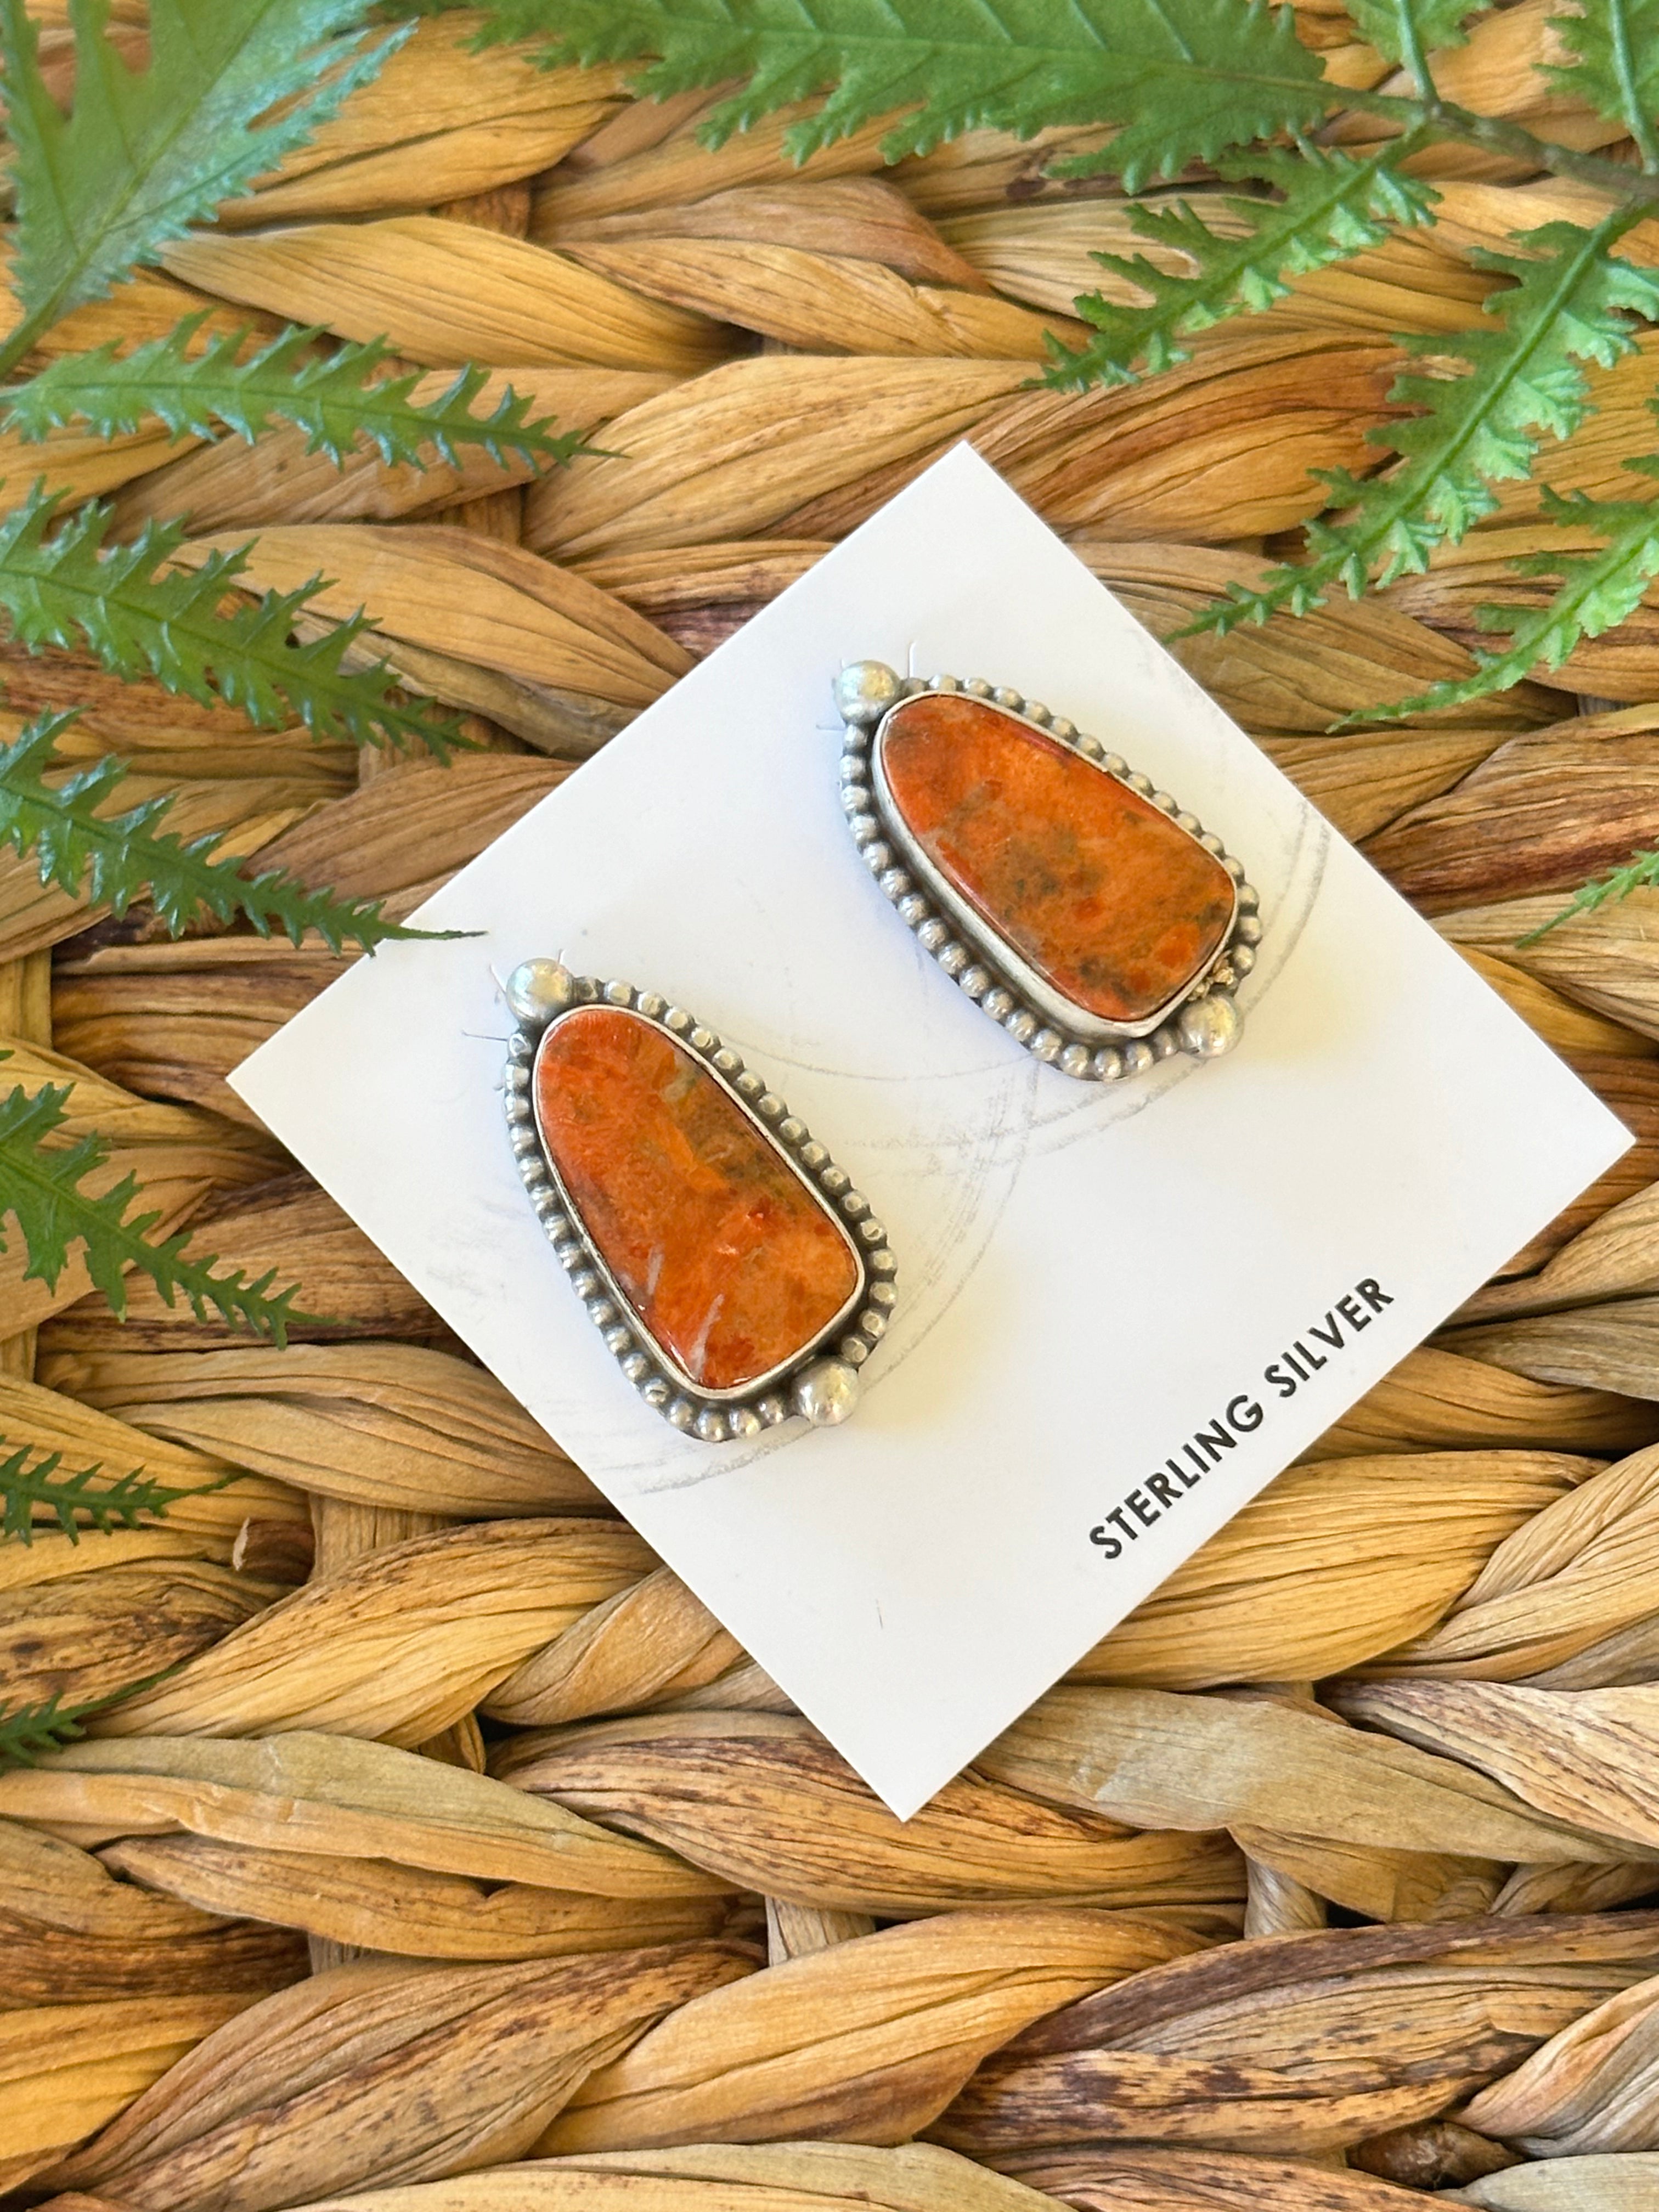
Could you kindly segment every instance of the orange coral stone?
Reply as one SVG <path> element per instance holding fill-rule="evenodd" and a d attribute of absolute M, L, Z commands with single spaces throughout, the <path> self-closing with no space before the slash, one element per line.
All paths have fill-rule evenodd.
<path fill-rule="evenodd" d="M 547 1030 L 535 1061 L 535 1105 L 543 1141 L 584 1227 L 638 1316 L 692 1385 L 713 1391 L 743 1389 L 805 1349 L 848 1304 L 860 1279 L 852 1244 L 823 1205 L 707 1069 L 662 1031 L 629 1011 L 598 1006 L 573 1012 Z"/>
<path fill-rule="evenodd" d="M 1131 1024 L 1149 1019 L 1200 973 L 1221 945 L 1235 912 L 1235 886 L 1219 861 L 1158 808 L 1057 740 L 988 703 L 956 695 L 927 694 L 899 704 L 888 717 L 880 737 L 882 765 L 896 810 L 943 878 L 1062 998 L 1105 1023 Z"/>

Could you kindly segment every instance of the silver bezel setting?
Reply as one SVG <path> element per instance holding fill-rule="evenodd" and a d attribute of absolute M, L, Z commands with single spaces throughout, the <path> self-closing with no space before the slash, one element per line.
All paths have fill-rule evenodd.
<path fill-rule="evenodd" d="M 527 1196 L 557 1257 L 617 1363 L 643 1401 L 678 1430 L 710 1443 L 754 1438 L 803 1412 L 800 1392 L 814 1374 L 833 1365 L 857 1372 L 884 1335 L 896 1300 L 896 1262 L 868 1200 L 779 1096 L 718 1035 L 683 1008 L 622 980 L 568 977 L 569 1002 L 544 1014 L 519 1012 L 505 1066 L 504 1095 L 508 1136 Z M 655 1028 L 702 1066 L 836 1224 L 859 1271 L 854 1291 L 835 1317 L 803 1348 L 763 1376 L 737 1389 L 711 1389 L 697 1385 L 659 1341 L 610 1268 L 574 1203 L 544 1139 L 535 1107 L 534 1068 L 544 1040 L 571 1015 L 599 1005 L 626 1011 Z"/>
<path fill-rule="evenodd" d="M 879 888 L 925 950 L 981 1011 L 1033 1057 L 1077 1079 L 1110 1082 L 1142 1073 L 1179 1052 L 1207 1058 L 1230 1048 L 1241 1025 L 1231 992 L 1254 967 L 1261 931 L 1259 896 L 1218 836 L 1099 739 L 1011 689 L 949 674 L 900 679 L 878 664 L 856 664 L 848 672 L 841 703 L 845 726 L 842 766 L 842 802 L 852 835 Z M 1200 972 L 1151 1016 L 1129 1025 L 1104 1021 L 1058 993 L 945 881 L 902 819 L 887 788 L 880 744 L 890 715 L 907 702 L 927 693 L 955 694 L 983 701 L 1061 744 L 1156 807 L 1219 861 L 1236 887 L 1231 921 L 1215 952 Z M 867 672 L 878 678 L 874 702 L 850 679 Z M 1217 1001 L 1202 1018 L 1190 1012 L 1208 999 Z"/>

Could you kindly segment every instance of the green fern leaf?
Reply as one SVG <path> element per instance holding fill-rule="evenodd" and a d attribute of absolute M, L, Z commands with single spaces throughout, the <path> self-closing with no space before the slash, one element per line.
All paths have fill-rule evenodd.
<path fill-rule="evenodd" d="M 102 811 L 124 779 L 130 763 L 119 757 L 107 756 L 55 784 L 46 781 L 58 735 L 75 716 L 48 714 L 30 723 L 11 745 L 0 748 L 0 844 L 9 843 L 21 857 L 36 859 L 40 880 L 122 916 L 136 899 L 147 898 L 173 937 L 203 919 L 228 924 L 240 916 L 263 937 L 279 928 L 296 945 L 313 930 L 337 953 L 349 942 L 369 952 L 383 941 L 452 937 L 465 933 L 422 931 L 386 920 L 380 902 L 337 898 L 326 890 L 312 890 L 277 869 L 246 876 L 236 860 L 214 859 L 223 833 L 210 833 L 188 842 L 161 829 L 174 798 L 162 793 L 118 815 Z"/>
<path fill-rule="evenodd" d="M 394 31 L 367 44 L 368 0 L 151 0 L 149 67 L 133 70 L 106 34 L 110 0 L 69 0 L 76 55 L 75 103 L 66 117 L 40 77 L 38 32 L 22 0 L 0 0 L 0 41 L 19 222 L 12 282 L 31 335 L 78 304 L 94 299 L 228 197 L 240 194 L 307 137 L 349 92 L 372 77 L 404 33 Z M 15 361 L 24 349 L 15 335 L 4 357 Z"/>
<path fill-rule="evenodd" d="M 15 1221 L 28 1255 L 23 1279 L 39 1279 L 53 1289 L 77 1243 L 88 1274 L 118 1318 L 125 1312 L 125 1271 L 134 1267 L 148 1276 L 169 1306 L 182 1295 L 199 1321 L 215 1313 L 231 1325 L 243 1325 L 282 1346 L 290 1322 L 317 1320 L 294 1309 L 295 1285 L 273 1293 L 274 1267 L 251 1282 L 241 1267 L 216 1273 L 215 1258 L 185 1258 L 186 1231 L 152 1243 L 145 1234 L 160 1217 L 155 1212 L 128 1216 L 140 1189 L 131 1173 L 100 1196 L 83 1188 L 88 1178 L 108 1160 L 111 1147 L 105 1137 L 91 1133 L 67 1144 L 53 1139 L 65 1120 L 64 1107 L 73 1086 L 47 1085 L 32 1092 L 19 1085 L 0 1099 L 0 1219 Z"/>
<path fill-rule="evenodd" d="M 1346 0 L 1347 9 L 1364 40 L 1393 62 L 1410 65 L 1415 52 L 1426 52 L 1465 43 L 1462 24 L 1469 15 L 1489 10 L 1493 0 Z"/>
<path fill-rule="evenodd" d="M 1610 248 L 1637 218 L 1637 210 L 1625 208 L 1588 231 L 1559 221 L 1520 236 L 1536 258 L 1483 252 L 1470 258 L 1519 282 L 1487 303 L 1499 327 L 1406 342 L 1417 352 L 1461 357 L 1468 366 L 1461 376 L 1402 376 L 1391 396 L 1422 411 L 1374 436 L 1394 446 L 1403 458 L 1389 474 L 1361 482 L 1344 471 L 1320 472 L 1330 489 L 1329 506 L 1352 510 L 1340 524 L 1316 520 L 1307 526 L 1310 559 L 1273 570 L 1258 589 L 1240 587 L 1197 617 L 1189 628 L 1224 631 L 1246 620 L 1261 622 L 1281 607 L 1304 613 L 1340 582 L 1354 596 L 1425 568 L 1436 544 L 1458 538 L 1497 505 L 1492 483 L 1527 477 L 1543 434 L 1569 437 L 1589 410 L 1585 362 L 1609 367 L 1635 346 L 1634 314 L 1659 318 L 1659 274 L 1616 257 Z"/>
<path fill-rule="evenodd" d="M 1560 911 L 1517 940 L 1521 945 L 1531 945 L 1556 927 L 1610 902 L 1617 902 L 1640 888 L 1659 885 L 1659 851 L 1634 852 L 1629 862 L 1580 887 Z"/>
<path fill-rule="evenodd" d="M 1235 314 L 1264 312 L 1291 289 L 1285 277 L 1321 269 L 1381 243 L 1394 226 L 1432 222 L 1433 190 L 1401 173 L 1400 165 L 1415 143 L 1406 139 L 1362 161 L 1310 148 L 1301 156 L 1268 149 L 1221 166 L 1224 175 L 1257 177 L 1279 189 L 1282 199 L 1229 198 L 1225 205 L 1247 228 L 1240 237 L 1218 237 L 1186 202 L 1131 211 L 1135 228 L 1149 242 L 1197 264 L 1194 276 L 1171 276 L 1144 257 L 1097 253 L 1094 258 L 1150 298 L 1145 307 L 1115 306 L 1097 293 L 1078 299 L 1075 312 L 1100 334 L 1085 346 L 1072 349 L 1050 336 L 1054 361 L 1046 380 L 1058 390 L 1081 390 L 1093 384 L 1133 381 L 1138 374 L 1156 374 L 1190 357 L 1182 340 Z"/>
<path fill-rule="evenodd" d="M 1535 611 L 1489 605 L 1478 611 L 1482 629 L 1508 635 L 1509 643 L 1500 653 L 1476 653 L 1476 671 L 1462 681 L 1437 684 L 1420 694 L 1346 719 L 1351 722 L 1395 720 L 1455 705 L 1511 688 L 1538 669 L 1558 670 L 1583 638 L 1600 636 L 1633 614 L 1659 569 L 1659 501 L 1598 501 L 1581 492 L 1561 495 L 1546 487 L 1540 509 L 1553 523 L 1594 532 L 1605 541 L 1594 554 L 1544 551 L 1518 559 L 1511 564 L 1519 574 L 1555 577 L 1560 580 L 1553 597 Z M 1645 457 L 1625 464 L 1633 470 L 1659 477 L 1659 458 Z"/>
<path fill-rule="evenodd" d="M 822 109 L 791 129 L 787 144 L 798 161 L 881 116 L 900 112 L 883 148 L 890 160 L 926 151 L 972 127 L 995 127 L 1028 137 L 1046 125 L 1096 123 L 1121 126 L 1105 158 L 1130 186 L 1281 132 L 1312 130 L 1338 96 L 1323 81 L 1322 63 L 1296 39 L 1291 9 L 1253 0 L 842 0 L 817 9 L 797 0 L 492 0 L 488 35 L 498 39 L 545 38 L 554 60 L 655 60 L 639 76 L 640 89 L 659 96 L 739 80 L 741 88 L 711 114 L 704 135 L 714 144 L 778 108 L 830 90 Z"/>
<path fill-rule="evenodd" d="M 0 1706 L 0 1772 L 20 1766 L 33 1765 L 43 1757 L 85 1735 L 84 1722 L 161 1683 L 177 1672 L 185 1662 L 179 1660 L 150 1675 L 100 1698 L 64 1707 L 60 1693 L 37 1705 Z"/>
<path fill-rule="evenodd" d="M 1583 13 L 1553 17 L 1551 27 L 1574 60 L 1567 64 L 1544 64 L 1545 73 L 1560 90 L 1587 103 L 1630 131 L 1649 170 L 1659 168 L 1659 0 L 1593 0 Z"/>
<path fill-rule="evenodd" d="M 233 1473 L 196 1488 L 169 1486 L 145 1477 L 142 1468 L 133 1469 L 99 1488 L 101 1464 L 94 1463 L 76 1473 L 58 1474 L 63 1455 L 57 1451 L 40 1454 L 38 1447 L 26 1443 L 0 1463 L 0 1538 L 16 1539 L 26 1547 L 32 1543 L 37 1510 L 51 1518 L 72 1543 L 78 1543 L 83 1528 L 89 1526 L 101 1534 L 111 1534 L 117 1525 L 135 1529 L 144 1518 L 161 1520 L 176 1499 L 218 1489 L 236 1479 Z"/>
<path fill-rule="evenodd" d="M 227 429 L 251 442 L 280 420 L 305 431 L 309 452 L 323 452 L 337 465 L 360 443 L 371 444 L 386 464 L 424 466 L 430 452 L 453 465 L 464 447 L 481 447 L 494 460 L 564 464 L 587 450 L 579 432 L 554 436 L 550 417 L 530 419 L 531 400 L 507 389 L 487 414 L 475 415 L 472 404 L 489 377 L 484 368 L 465 367 L 443 392 L 423 404 L 411 397 L 425 372 L 381 376 L 391 350 L 383 340 L 343 345 L 330 355 L 314 352 L 320 329 L 289 327 L 245 362 L 237 359 L 248 333 L 222 333 L 193 357 L 188 349 L 206 314 L 189 317 L 167 335 L 120 356 L 114 343 L 57 359 L 28 382 L 5 394 L 5 426 L 33 441 L 77 421 L 103 437 L 125 434 L 155 417 L 175 434 L 213 439 Z"/>
<path fill-rule="evenodd" d="M 398 704 L 390 696 L 394 679 L 384 663 L 356 671 L 343 665 L 347 650 L 368 627 L 361 616 L 337 625 L 310 643 L 292 641 L 294 623 L 320 586 L 316 582 L 220 610 L 220 601 L 246 565 L 246 550 L 212 554 L 199 570 L 169 569 L 166 565 L 185 534 L 183 523 L 147 526 L 132 544 L 106 549 L 110 513 L 97 504 L 84 506 L 56 529 L 61 501 L 38 485 L 23 505 L 0 518 L 0 609 L 28 647 L 88 646 L 106 668 L 128 679 L 150 674 L 169 690 L 205 703 L 224 699 L 258 726 L 280 726 L 297 718 L 319 739 L 427 748 L 442 758 L 461 740 L 453 720 L 423 706 Z"/>
<path fill-rule="evenodd" d="M 58 1693 L 41 1705 L 0 1705 L 0 1772 L 36 1764 L 42 1757 L 85 1735 L 83 1719 L 101 1706 L 104 1700 L 65 1708 Z"/>

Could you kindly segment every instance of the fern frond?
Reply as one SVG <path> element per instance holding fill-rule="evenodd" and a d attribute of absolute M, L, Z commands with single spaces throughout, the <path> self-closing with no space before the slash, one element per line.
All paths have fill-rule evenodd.
<path fill-rule="evenodd" d="M 148 67 L 133 70 L 106 34 L 110 0 L 74 0 L 75 93 L 69 115 L 58 107 L 40 73 L 38 31 L 23 0 L 0 0 L 0 41 L 18 221 L 11 283 L 31 333 L 105 291 L 228 198 L 246 191 L 374 75 L 405 33 L 395 30 L 369 40 L 369 0 L 150 0 Z M 6 357 L 15 360 L 23 349 L 15 333 Z"/>
<path fill-rule="evenodd" d="M 1394 63 L 1409 64 L 1415 54 L 1466 43 L 1462 23 L 1472 14 L 1489 12 L 1494 0 L 1346 0 L 1348 13 L 1353 19 L 1363 38 Z"/>
<path fill-rule="evenodd" d="M 85 1735 L 83 1722 L 155 1686 L 176 1673 L 185 1662 L 180 1661 L 101 1698 L 64 1707 L 60 1692 L 37 1705 L 0 1706 L 0 1771 L 36 1764 L 40 1759 Z"/>
<path fill-rule="evenodd" d="M 1559 578 L 1554 596 L 1535 611 L 1489 605 L 1478 610 L 1482 629 L 1507 635 L 1509 642 L 1500 653 L 1476 652 L 1476 670 L 1461 681 L 1439 683 L 1422 693 L 1346 718 L 1347 722 L 1395 720 L 1462 703 L 1513 687 L 1537 670 L 1559 669 L 1582 639 L 1600 636 L 1632 614 L 1659 570 L 1659 501 L 1598 501 L 1581 492 L 1562 495 L 1546 486 L 1540 511 L 1553 523 L 1593 532 L 1605 541 L 1593 554 L 1547 551 L 1520 557 L 1510 564 L 1519 574 Z M 1659 459 L 1643 457 L 1625 465 L 1649 475 L 1659 475 Z"/>
<path fill-rule="evenodd" d="M 145 1476 L 142 1468 L 131 1470 L 100 1487 L 94 1487 L 102 1472 L 100 1462 L 60 1476 L 61 1451 L 40 1453 L 39 1447 L 25 1443 L 0 1464 L 0 1538 L 19 1540 L 26 1547 L 32 1543 L 37 1508 L 45 1511 L 72 1543 L 77 1543 L 85 1526 L 107 1534 L 118 1525 L 136 1529 L 143 1518 L 164 1519 L 168 1507 L 179 1498 L 219 1489 L 235 1478 L 232 1473 L 196 1489 L 167 1485 Z"/>
<path fill-rule="evenodd" d="M 1544 434 L 1566 439 L 1590 411 L 1584 362 L 1609 367 L 1635 347 L 1634 315 L 1659 318 L 1659 272 L 1626 261 L 1610 250 L 1638 212 L 1627 207 L 1587 230 L 1561 221 L 1522 234 L 1516 242 L 1534 249 L 1531 258 L 1483 252 L 1471 258 L 1518 282 L 1486 304 L 1498 327 L 1407 342 L 1419 353 L 1460 358 L 1468 365 L 1462 375 L 1401 377 L 1390 397 L 1419 407 L 1419 414 L 1373 435 L 1395 447 L 1402 459 L 1387 474 L 1361 482 L 1345 471 L 1320 471 L 1330 489 L 1329 507 L 1352 510 L 1340 523 L 1316 520 L 1308 526 L 1309 561 L 1277 568 L 1257 589 L 1233 586 L 1229 597 L 1202 611 L 1188 628 L 1226 632 L 1245 620 L 1262 622 L 1281 607 L 1298 614 L 1322 603 L 1330 586 L 1341 583 L 1353 597 L 1424 568 L 1437 544 L 1457 539 L 1497 505 L 1493 483 L 1526 477 Z"/>
<path fill-rule="evenodd" d="M 106 668 L 127 679 L 152 675 L 167 689 L 204 703 L 225 700 L 258 726 L 272 727 L 298 720 L 319 740 L 424 746 L 442 758 L 461 740 L 453 720 L 420 704 L 399 705 L 390 696 L 395 678 L 383 662 L 359 671 L 343 665 L 347 650 L 369 627 L 361 616 L 332 627 L 313 642 L 295 641 L 289 633 L 320 582 L 221 608 L 220 602 L 246 566 L 246 550 L 211 554 L 198 570 L 167 566 L 185 536 L 184 524 L 149 525 L 131 544 L 106 548 L 110 511 L 90 503 L 59 524 L 59 499 L 38 485 L 23 504 L 0 518 L 0 610 L 27 647 L 88 647 Z"/>
<path fill-rule="evenodd" d="M 118 1318 L 125 1313 L 125 1273 L 131 1267 L 148 1275 L 168 1306 L 182 1295 L 199 1321 L 213 1314 L 283 1346 L 289 1322 L 316 1320 L 295 1310 L 294 1285 L 273 1293 L 274 1267 L 251 1282 L 242 1267 L 216 1273 L 216 1259 L 185 1257 L 186 1231 L 151 1243 L 146 1234 L 160 1217 L 154 1212 L 128 1216 L 140 1188 L 129 1173 L 99 1196 L 82 1187 L 109 1158 L 110 1143 L 99 1133 L 88 1133 L 68 1144 L 52 1140 L 66 1118 L 64 1107 L 73 1086 L 47 1085 L 32 1092 L 19 1085 L 0 1099 L 0 1220 L 15 1220 L 28 1256 L 23 1280 L 39 1279 L 52 1290 L 76 1244 L 89 1276 Z M 0 1236 L 0 1252 L 9 1246 Z"/>
<path fill-rule="evenodd" d="M 532 401 L 507 389 L 488 414 L 475 415 L 472 406 L 489 373 L 476 366 L 462 368 L 445 391 L 424 404 L 412 398 L 426 371 L 384 376 L 391 349 L 383 340 L 343 345 L 330 354 L 314 352 L 321 327 L 289 327 L 246 361 L 238 360 L 248 333 L 221 333 L 192 356 L 190 347 L 206 312 L 186 319 L 167 335 L 121 356 L 113 342 L 89 352 L 62 356 L 27 382 L 4 394 L 6 427 L 33 441 L 75 422 L 106 438 L 135 431 L 149 418 L 158 419 L 174 434 L 213 439 L 228 430 L 251 442 L 280 420 L 306 432 L 308 452 L 322 452 L 337 465 L 362 443 L 372 445 L 386 464 L 424 467 L 430 453 L 453 465 L 462 447 L 481 447 L 494 461 L 566 464 L 586 449 L 580 432 L 553 435 L 551 417 L 529 418 Z"/>
<path fill-rule="evenodd" d="M 704 135 L 714 144 L 778 108 L 829 90 L 821 109 L 791 129 L 787 143 L 797 161 L 878 117 L 896 116 L 883 149 L 890 160 L 926 151 L 970 128 L 991 127 L 1028 137 L 1046 125 L 1095 123 L 1121 126 L 1106 158 L 1129 186 L 1279 133 L 1311 131 L 1340 94 L 1323 82 L 1322 63 L 1296 39 L 1291 9 L 1255 0 L 837 0 L 832 8 L 809 9 L 798 0 L 493 0 L 488 10 L 489 38 L 546 40 L 551 60 L 651 61 L 637 78 L 640 90 L 658 96 L 738 80 L 740 89 L 713 111 Z"/>
<path fill-rule="evenodd" d="M 83 1720 L 105 1701 L 65 1707 L 59 1692 L 40 1705 L 0 1705 L 0 1772 L 36 1764 L 40 1758 L 85 1735 Z"/>
<path fill-rule="evenodd" d="M 1400 169 L 1416 142 L 1396 141 L 1365 161 L 1310 147 L 1300 155 L 1270 149 L 1218 166 L 1228 178 L 1256 177 L 1282 192 L 1279 201 L 1231 197 L 1224 204 L 1246 227 L 1242 236 L 1218 236 L 1184 200 L 1155 210 L 1139 204 L 1131 211 L 1134 228 L 1148 242 L 1196 264 L 1193 276 L 1170 275 L 1146 257 L 1096 253 L 1092 258 L 1150 298 L 1145 307 L 1119 307 L 1097 294 L 1078 298 L 1074 311 L 1100 334 L 1076 349 L 1049 336 L 1053 361 L 1046 379 L 1054 388 L 1073 391 L 1161 372 L 1190 357 L 1182 340 L 1232 315 L 1262 313 L 1290 291 L 1286 278 L 1329 265 L 1381 243 L 1394 225 L 1429 224 L 1437 194 Z"/>
<path fill-rule="evenodd" d="M 1608 903 L 1622 900 L 1640 888 L 1659 885 L 1659 851 L 1634 852 L 1629 862 L 1580 887 L 1560 911 L 1517 940 L 1518 945 L 1528 945 L 1561 925 Z"/>
<path fill-rule="evenodd" d="M 1572 59 L 1569 64 L 1540 65 L 1559 89 L 1589 105 L 1629 131 L 1650 172 L 1659 167 L 1659 0 L 1595 0 L 1582 12 L 1552 18 L 1551 27 Z"/>
<path fill-rule="evenodd" d="M 101 811 L 125 778 L 130 763 L 109 755 L 56 783 L 48 782 L 57 738 L 76 716 L 47 714 L 28 725 L 11 745 L 0 747 L 0 842 L 37 863 L 40 880 L 122 916 L 137 899 L 148 899 L 174 938 L 196 921 L 246 920 L 263 937 L 276 927 L 297 945 L 313 930 L 337 953 L 351 943 L 371 953 L 380 942 L 459 935 L 418 930 L 385 919 L 381 902 L 337 897 L 326 890 L 312 890 L 279 869 L 246 876 L 237 860 L 214 859 L 224 834 L 212 831 L 188 842 L 162 828 L 174 796 L 161 794 L 118 815 Z"/>

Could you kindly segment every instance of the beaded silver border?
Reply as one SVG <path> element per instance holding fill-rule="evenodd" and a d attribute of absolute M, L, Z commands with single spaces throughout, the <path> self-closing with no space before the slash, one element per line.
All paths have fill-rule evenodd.
<path fill-rule="evenodd" d="M 837 1362 L 857 1372 L 884 1335 L 896 1299 L 896 1262 L 868 1200 L 779 1096 L 721 1038 L 682 1007 L 623 981 L 573 977 L 569 1003 L 542 1018 L 519 1018 L 508 1048 L 504 1088 L 509 1139 L 527 1194 L 555 1253 L 624 1376 L 646 1401 L 676 1429 L 710 1443 L 752 1438 L 808 1409 L 800 1395 L 815 1372 Z M 534 1062 L 543 1039 L 572 1013 L 600 1004 L 630 1011 L 696 1057 L 836 1223 L 860 1267 L 857 1286 L 844 1307 L 807 1346 L 753 1383 L 732 1391 L 704 1390 L 694 1384 L 653 1335 L 605 1264 L 547 1150 L 535 1114 L 532 1083 Z M 836 1419 L 842 1414 L 812 1413 L 810 1418 Z"/>
<path fill-rule="evenodd" d="M 1079 1079 L 1110 1082 L 1140 1074 L 1180 1051 L 1206 1059 L 1230 1048 L 1242 1025 L 1230 992 L 1253 969 L 1261 933 L 1258 894 L 1247 880 L 1244 867 L 1198 819 L 1097 738 L 1012 689 L 950 674 L 897 679 L 879 663 L 856 663 L 845 672 L 836 693 L 845 726 L 842 765 L 842 802 L 854 841 L 878 886 L 925 951 L 985 1013 L 1037 1060 Z M 1011 946 L 944 883 L 884 793 L 877 748 L 888 716 L 906 701 L 926 693 L 959 694 L 986 701 L 1064 744 L 1092 766 L 1149 800 L 1221 862 L 1237 888 L 1231 928 L 1205 969 L 1152 1016 L 1133 1025 L 1106 1023 L 1066 1000 L 1036 976 Z M 881 682 L 860 684 L 866 672 L 896 686 L 887 696 Z"/>

